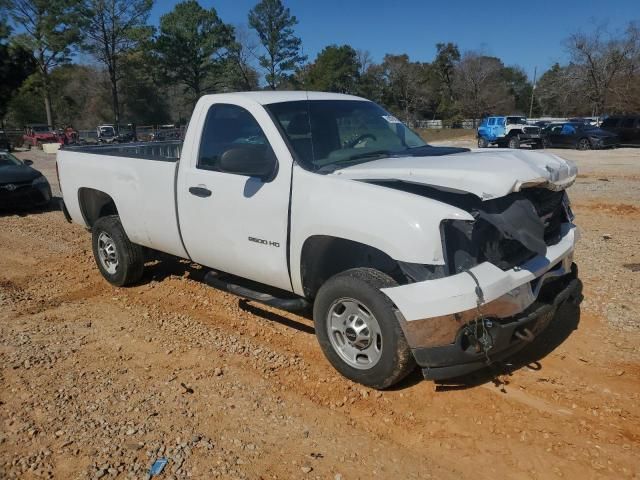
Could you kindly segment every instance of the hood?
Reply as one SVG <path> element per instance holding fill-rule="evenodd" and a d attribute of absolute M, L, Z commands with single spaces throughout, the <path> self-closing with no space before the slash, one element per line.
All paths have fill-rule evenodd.
<path fill-rule="evenodd" d="M 30 181 L 41 176 L 40 172 L 26 165 L 12 165 L 10 166 L 0 166 L 0 184 L 13 183 L 18 183 Z"/>
<path fill-rule="evenodd" d="M 334 171 L 332 175 L 355 180 L 396 180 L 435 187 L 445 191 L 471 193 L 484 200 L 506 196 L 525 187 L 536 186 L 557 190 L 565 189 L 574 182 L 577 174 L 577 169 L 574 163 L 549 153 L 502 149 L 485 149 L 436 157 L 395 157 L 376 160 Z"/>

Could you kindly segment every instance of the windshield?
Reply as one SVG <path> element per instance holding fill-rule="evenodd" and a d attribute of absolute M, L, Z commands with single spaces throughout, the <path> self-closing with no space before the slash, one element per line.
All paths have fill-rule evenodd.
<path fill-rule="evenodd" d="M 115 136 L 115 129 L 112 127 L 100 127 L 100 134 L 103 136 Z"/>
<path fill-rule="evenodd" d="M 0 167 L 7 166 L 11 166 L 22 165 L 22 162 L 15 157 L 11 154 L 7 152 L 0 152 Z"/>
<path fill-rule="evenodd" d="M 525 117 L 507 117 L 507 124 L 516 124 L 525 125 L 527 124 L 526 119 Z"/>
<path fill-rule="evenodd" d="M 428 146 L 419 136 L 375 103 L 366 101 L 340 100 L 311 100 L 309 101 L 293 101 L 272 104 L 265 106 L 275 117 L 300 161 L 304 167 L 314 171 L 328 172 L 340 168 L 376 159 L 400 155 L 412 155 L 412 149 Z"/>
<path fill-rule="evenodd" d="M 48 133 L 49 131 L 49 130 L 48 126 L 31 126 L 32 130 L 37 133 Z"/>

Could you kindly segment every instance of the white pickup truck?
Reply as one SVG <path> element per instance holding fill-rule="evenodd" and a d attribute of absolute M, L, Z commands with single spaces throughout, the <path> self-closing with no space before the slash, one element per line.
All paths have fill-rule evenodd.
<path fill-rule="evenodd" d="M 145 248 L 167 253 L 211 268 L 204 281 L 252 300 L 287 309 L 313 307 L 316 336 L 327 358 L 345 377 L 376 388 L 385 388 L 404 378 L 418 363 L 426 379 L 454 378 L 506 357 L 526 344 L 551 321 L 561 301 L 580 298 L 580 284 L 572 258 L 576 233 L 566 191 L 577 176 L 574 164 L 548 153 L 505 150 L 474 150 L 433 147 L 375 103 L 353 96 L 312 92 L 252 92 L 202 96 L 195 107 L 184 141 L 106 146 L 63 148 L 56 157 L 66 217 L 92 231 L 94 256 L 100 272 L 112 285 L 123 286 L 139 282 L 143 275 Z"/>

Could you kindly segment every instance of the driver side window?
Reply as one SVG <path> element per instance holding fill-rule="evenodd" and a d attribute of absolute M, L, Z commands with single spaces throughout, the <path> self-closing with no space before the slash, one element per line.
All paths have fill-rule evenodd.
<path fill-rule="evenodd" d="M 220 171 L 220 159 L 224 152 L 239 145 L 262 145 L 269 146 L 268 142 L 264 133 L 253 115 L 245 109 L 236 105 L 224 104 L 215 104 L 210 107 L 205 120 L 198 156 L 197 169 Z"/>

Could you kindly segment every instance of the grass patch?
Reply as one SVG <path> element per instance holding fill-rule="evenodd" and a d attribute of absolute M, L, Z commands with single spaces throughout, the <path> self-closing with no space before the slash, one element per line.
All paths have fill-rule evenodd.
<path fill-rule="evenodd" d="M 442 140 L 472 140 L 476 138 L 476 134 L 475 130 L 465 129 L 418 129 L 416 130 L 426 142 L 430 142 Z"/>

